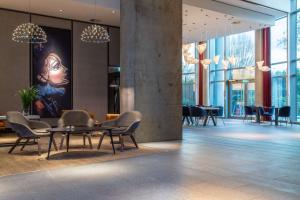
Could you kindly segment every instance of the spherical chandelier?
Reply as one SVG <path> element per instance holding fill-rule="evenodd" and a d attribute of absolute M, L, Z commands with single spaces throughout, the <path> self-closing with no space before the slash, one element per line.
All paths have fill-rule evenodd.
<path fill-rule="evenodd" d="M 47 41 L 47 36 L 44 30 L 39 26 L 35 24 L 31 23 L 23 23 L 16 27 L 12 34 L 12 40 L 16 42 L 25 43 L 39 44 L 48 42 Z"/>
<path fill-rule="evenodd" d="M 99 25 L 93 24 L 88 26 L 82 31 L 81 35 L 81 39 L 83 42 L 92 43 L 105 43 L 110 41 L 110 37 L 106 29 L 103 27 Z"/>

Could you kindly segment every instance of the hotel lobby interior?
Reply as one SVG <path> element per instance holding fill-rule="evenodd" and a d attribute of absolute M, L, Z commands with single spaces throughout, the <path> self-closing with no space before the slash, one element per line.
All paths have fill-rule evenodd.
<path fill-rule="evenodd" d="M 68 0 L 0 0 L 0 200 L 136 200 L 300 200 L 300 0 Z"/>

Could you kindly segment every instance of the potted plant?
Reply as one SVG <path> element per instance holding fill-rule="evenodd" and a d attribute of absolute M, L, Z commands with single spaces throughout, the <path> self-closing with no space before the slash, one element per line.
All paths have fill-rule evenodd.
<path fill-rule="evenodd" d="M 25 115 L 29 115 L 29 110 L 32 102 L 37 98 L 38 94 L 38 89 L 36 87 L 32 86 L 32 87 L 24 89 L 18 91 L 18 95 L 20 96 L 22 104 L 23 114 Z"/>

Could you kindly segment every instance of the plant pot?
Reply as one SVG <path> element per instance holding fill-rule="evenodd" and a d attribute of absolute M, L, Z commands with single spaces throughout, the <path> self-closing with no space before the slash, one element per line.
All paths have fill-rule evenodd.
<path fill-rule="evenodd" d="M 30 111 L 29 107 L 27 108 L 23 108 L 23 111 L 22 112 L 24 116 L 26 116 L 30 115 Z"/>

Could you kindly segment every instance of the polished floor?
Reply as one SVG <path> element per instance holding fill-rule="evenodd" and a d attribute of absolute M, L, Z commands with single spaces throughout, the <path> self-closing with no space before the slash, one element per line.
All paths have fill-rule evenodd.
<path fill-rule="evenodd" d="M 136 199 L 155 200 L 161 199 L 166 200 L 267 200 L 300 200 L 300 126 L 287 127 L 281 126 L 277 128 L 267 125 L 260 125 L 249 123 L 245 124 L 235 121 L 227 121 L 225 126 L 221 125 L 214 127 L 184 127 L 184 140 L 180 142 L 168 142 L 144 144 L 150 147 L 163 149 L 160 153 L 132 158 L 73 167 L 7 176 L 0 177 L 0 200 L 14 200 L 18 199 L 27 200 L 52 200 L 83 199 L 94 200 L 98 199 L 105 200 L 132 200 Z"/>

